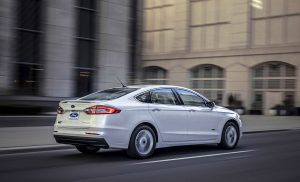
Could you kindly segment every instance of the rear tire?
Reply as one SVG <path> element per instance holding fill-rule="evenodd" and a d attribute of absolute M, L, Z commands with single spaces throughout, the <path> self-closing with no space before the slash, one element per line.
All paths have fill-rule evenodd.
<path fill-rule="evenodd" d="M 129 142 L 129 146 L 127 150 L 127 154 L 129 157 L 141 159 L 147 158 L 151 156 L 154 152 L 156 145 L 156 136 L 152 128 L 146 125 L 142 125 L 140 126 L 139 126 L 134 130 L 132 134 Z"/>
<path fill-rule="evenodd" d="M 84 154 L 93 154 L 97 153 L 100 149 L 100 147 L 91 146 L 77 145 L 76 147 L 78 151 Z"/>
<path fill-rule="evenodd" d="M 234 149 L 238 143 L 239 139 L 239 132 L 238 127 L 235 123 L 230 121 L 225 124 L 222 132 L 222 136 L 221 141 L 218 146 L 224 149 Z"/>

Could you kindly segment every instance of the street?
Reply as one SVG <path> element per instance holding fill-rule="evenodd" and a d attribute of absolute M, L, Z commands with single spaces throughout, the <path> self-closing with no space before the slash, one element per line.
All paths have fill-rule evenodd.
<path fill-rule="evenodd" d="M 290 131 L 283 131 L 246 134 L 240 142 L 238 147 L 234 150 L 221 150 L 213 146 L 198 146 L 176 147 L 157 150 L 152 158 L 145 160 L 136 160 L 127 158 L 124 151 L 114 150 L 103 150 L 95 155 L 85 156 L 73 149 L 45 151 L 37 151 L 29 153 L 5 154 L 0 155 L 0 171 L 1 181 L 109 181 L 241 181 L 245 182 L 252 181 L 270 181 L 274 182 L 279 181 L 297 181 L 300 177 L 300 130 L 292 130 Z"/>

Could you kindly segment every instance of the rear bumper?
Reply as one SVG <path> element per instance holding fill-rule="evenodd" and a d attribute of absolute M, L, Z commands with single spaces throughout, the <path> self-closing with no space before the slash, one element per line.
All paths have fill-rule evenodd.
<path fill-rule="evenodd" d="M 67 144 L 76 145 L 88 145 L 100 147 L 107 148 L 109 148 L 109 146 L 105 139 L 103 138 L 96 138 L 86 137 L 70 136 L 58 135 L 54 135 L 54 137 L 57 143 Z"/>

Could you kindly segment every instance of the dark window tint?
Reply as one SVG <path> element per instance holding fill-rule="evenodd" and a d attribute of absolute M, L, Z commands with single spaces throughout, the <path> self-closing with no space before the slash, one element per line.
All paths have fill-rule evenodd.
<path fill-rule="evenodd" d="M 90 9 L 94 9 L 94 8 L 96 4 L 95 0 L 79 0 L 78 2 L 78 6 Z"/>
<path fill-rule="evenodd" d="M 17 94 L 34 95 L 38 94 L 39 86 L 39 82 L 37 81 L 40 74 L 41 67 L 40 65 L 22 64 L 17 64 L 16 77 L 16 82 L 15 80 L 16 88 L 17 88 L 16 91 Z"/>
<path fill-rule="evenodd" d="M 79 96 L 85 95 L 93 90 L 93 74 L 95 74 L 95 56 L 96 34 L 96 25 L 97 7 L 96 0 L 78 0 L 76 8 L 77 18 L 77 23 L 76 46 L 76 62 L 75 66 L 76 78 L 76 82 L 75 87 L 76 95 Z"/>
<path fill-rule="evenodd" d="M 79 14 L 78 16 L 79 20 L 78 35 L 79 37 L 90 38 L 94 38 L 95 36 L 95 15 L 96 15 L 94 11 L 90 11 L 83 9 L 79 9 Z"/>
<path fill-rule="evenodd" d="M 41 21 L 40 22 L 41 14 L 41 0 L 21 0 L 19 1 L 18 2 L 18 10 L 19 28 L 21 28 L 29 30 L 39 30 Z"/>
<path fill-rule="evenodd" d="M 136 99 L 140 101 L 140 102 L 144 102 L 147 103 L 148 101 L 149 92 L 145 92 L 147 93 L 144 93 L 136 97 Z"/>
<path fill-rule="evenodd" d="M 19 62 L 34 63 L 38 63 L 41 61 L 39 60 L 40 54 L 39 56 L 40 50 L 40 39 L 39 41 L 40 34 L 35 32 L 25 31 L 20 30 L 19 32 L 18 47 L 18 56 Z"/>
<path fill-rule="evenodd" d="M 77 96 L 83 96 L 88 94 L 91 89 L 92 91 L 92 84 L 93 72 L 95 71 L 91 70 L 79 69 L 75 69 L 76 79 L 78 86 L 77 90 L 76 91 Z"/>
<path fill-rule="evenodd" d="M 42 31 L 41 26 L 41 18 L 43 13 L 42 8 L 42 0 L 21 0 L 17 1 L 16 12 L 17 17 L 16 18 L 17 22 L 16 27 L 16 53 L 16 59 L 14 81 L 15 92 L 18 94 L 33 95 L 39 94 L 41 72 L 43 69 L 41 58 L 41 41 L 40 39 Z"/>
<path fill-rule="evenodd" d="M 178 89 L 177 92 L 179 95 L 184 104 L 184 105 L 193 106 L 200 106 L 204 107 L 206 106 L 205 103 L 206 103 L 204 99 L 197 95 L 189 91 Z"/>
<path fill-rule="evenodd" d="M 174 105 L 178 104 L 178 102 L 173 93 L 171 89 L 157 89 L 159 90 L 155 90 L 151 92 L 151 98 L 150 96 L 151 103 L 159 104 L 163 104 Z"/>
<path fill-rule="evenodd" d="M 77 57 L 77 67 L 90 68 L 94 67 L 93 66 L 94 58 L 94 42 L 92 41 L 82 39 L 78 39 L 77 50 L 78 48 Z"/>
<path fill-rule="evenodd" d="M 106 90 L 98 92 L 97 92 L 93 94 L 80 98 L 80 100 L 111 100 L 119 98 L 132 92 L 137 90 L 137 88 L 115 88 Z"/>

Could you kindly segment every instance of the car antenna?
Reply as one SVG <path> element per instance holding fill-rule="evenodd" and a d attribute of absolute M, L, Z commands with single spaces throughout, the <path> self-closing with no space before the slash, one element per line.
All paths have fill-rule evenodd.
<path fill-rule="evenodd" d="M 117 79 L 120 83 L 122 86 L 123 87 L 127 87 L 119 78 L 118 76 Z"/>

